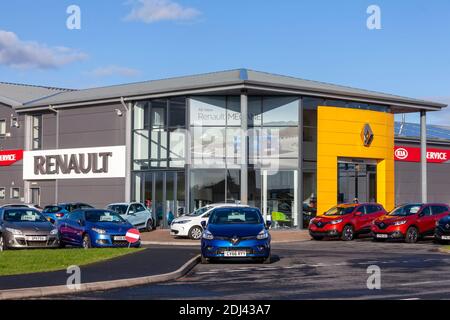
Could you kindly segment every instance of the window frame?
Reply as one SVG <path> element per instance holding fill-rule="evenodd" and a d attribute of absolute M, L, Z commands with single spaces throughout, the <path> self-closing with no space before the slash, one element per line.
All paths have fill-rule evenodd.
<path fill-rule="evenodd" d="M 22 197 L 20 197 L 21 193 L 21 188 L 19 187 L 11 187 L 10 190 L 10 199 L 14 200 L 18 200 Z M 14 197 L 13 192 L 14 190 L 18 190 L 18 197 Z"/>
<path fill-rule="evenodd" d="M 31 134 L 31 148 L 33 151 L 36 150 L 42 150 L 43 144 L 43 140 L 42 142 L 43 136 L 43 116 L 44 115 L 41 114 L 37 115 L 32 115 Z M 39 123 L 36 127 L 34 120 L 37 119 Z M 37 138 L 35 135 L 35 131 L 37 129 L 38 134 Z M 35 146 L 35 142 L 37 142 L 37 147 Z"/>
<path fill-rule="evenodd" d="M 0 200 L 6 200 L 6 188 L 4 187 L 0 187 L 0 191 L 3 190 L 4 195 L 2 198 L 0 195 Z M 1 196 L 1 191 L 0 194 Z"/>
<path fill-rule="evenodd" d="M 0 123 L 1 124 L 2 123 L 4 123 L 4 133 L 1 132 L 1 129 L 0 131 L 0 137 L 5 137 L 7 133 L 7 120 L 5 119 L 0 119 Z M 0 130 L 1 128 L 1 126 L 2 125 L 0 125 Z"/>

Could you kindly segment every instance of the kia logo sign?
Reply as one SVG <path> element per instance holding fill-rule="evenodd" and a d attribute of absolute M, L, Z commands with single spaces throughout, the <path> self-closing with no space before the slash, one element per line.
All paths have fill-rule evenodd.
<path fill-rule="evenodd" d="M 395 150 L 395 157 L 400 160 L 404 160 L 408 158 L 409 154 L 407 150 L 404 148 L 397 148 L 399 149 Z"/>
<path fill-rule="evenodd" d="M 125 146 L 116 146 L 112 147 L 106 147 L 75 149 L 53 150 L 35 151 L 25 152 L 24 156 L 23 175 L 24 180 L 48 180 L 71 179 L 104 178 L 124 178 L 126 175 L 126 150 Z"/>
<path fill-rule="evenodd" d="M 394 149 L 394 156 L 396 161 L 411 162 L 421 162 L 421 149 L 419 148 L 407 147 L 399 146 Z M 445 163 L 449 162 L 450 158 L 450 150 L 429 148 L 428 147 L 426 155 L 428 163 Z"/>

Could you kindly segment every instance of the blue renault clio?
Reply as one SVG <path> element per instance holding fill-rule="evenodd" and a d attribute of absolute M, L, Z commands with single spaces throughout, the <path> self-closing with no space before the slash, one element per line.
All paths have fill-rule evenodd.
<path fill-rule="evenodd" d="M 202 257 L 202 263 L 207 263 L 212 260 L 221 259 L 246 259 L 257 260 L 264 263 L 270 263 L 271 259 L 271 237 L 268 230 L 270 223 L 265 223 L 260 211 L 256 208 L 242 207 L 221 207 L 213 210 L 207 223 L 203 222 L 204 231 L 202 235 L 201 245 Z"/>

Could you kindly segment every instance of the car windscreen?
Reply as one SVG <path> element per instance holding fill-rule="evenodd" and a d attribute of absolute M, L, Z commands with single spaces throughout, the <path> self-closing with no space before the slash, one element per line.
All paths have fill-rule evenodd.
<path fill-rule="evenodd" d="M 211 206 L 206 206 L 201 208 L 200 208 L 196 210 L 192 213 L 188 214 L 188 216 L 199 216 L 203 214 L 207 211 L 213 207 Z"/>
<path fill-rule="evenodd" d="M 43 215 L 37 211 L 33 209 L 26 210 L 22 209 L 8 209 L 4 211 L 4 215 L 3 217 L 4 221 L 11 222 L 19 223 L 22 222 L 47 222 L 47 221 Z"/>
<path fill-rule="evenodd" d="M 57 206 L 46 206 L 43 211 L 43 213 L 57 213 L 61 211 L 62 209 L 61 207 Z"/>
<path fill-rule="evenodd" d="M 419 204 L 413 204 L 409 205 L 401 206 L 395 209 L 390 213 L 389 212 L 389 216 L 410 216 L 416 214 L 420 211 L 421 207 L 421 205 Z"/>
<path fill-rule="evenodd" d="M 324 216 L 341 216 L 345 215 L 350 214 L 354 211 L 355 207 L 355 206 L 344 207 L 336 206 L 338 207 L 334 207 L 325 213 Z"/>
<path fill-rule="evenodd" d="M 86 217 L 86 221 L 96 223 L 108 222 L 109 223 L 122 223 L 126 221 L 118 214 L 116 212 L 108 211 L 96 210 L 98 211 L 86 211 L 85 215 Z"/>
<path fill-rule="evenodd" d="M 108 209 L 117 213 L 121 215 L 125 215 L 127 211 L 128 207 L 128 205 L 110 205 L 109 207 L 108 205 Z"/>
<path fill-rule="evenodd" d="M 220 209 L 215 209 L 211 216 L 209 223 L 221 225 L 226 224 L 262 224 L 264 223 L 261 215 L 258 210 L 247 208 L 222 208 Z"/>

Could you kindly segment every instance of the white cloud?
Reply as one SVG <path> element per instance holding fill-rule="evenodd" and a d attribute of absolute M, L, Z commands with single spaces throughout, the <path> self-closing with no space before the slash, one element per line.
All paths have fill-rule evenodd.
<path fill-rule="evenodd" d="M 426 100 L 434 101 L 443 103 L 449 105 L 449 107 L 445 108 L 441 111 L 437 112 L 429 112 L 428 115 L 428 123 L 438 125 L 450 126 L 450 97 L 437 97 L 433 98 L 426 98 Z"/>
<path fill-rule="evenodd" d="M 201 12 L 195 8 L 185 7 L 177 3 L 170 0 L 133 0 L 129 2 L 133 5 L 131 12 L 126 16 L 125 20 L 130 21 L 140 21 L 146 23 L 152 23 L 165 20 L 175 21 L 184 20 L 191 20 L 199 16 Z"/>
<path fill-rule="evenodd" d="M 2 30 L 0 30 L 0 64 L 12 67 L 24 69 L 52 69 L 68 64 L 88 58 L 85 53 L 65 47 L 51 47 L 32 41 L 22 41 L 15 33 Z"/>
<path fill-rule="evenodd" d="M 138 70 L 130 68 L 113 65 L 109 65 L 111 66 L 106 66 L 97 68 L 87 73 L 95 77 L 105 77 L 116 76 L 116 75 L 124 77 L 135 77 L 141 74 L 142 73 Z"/>

